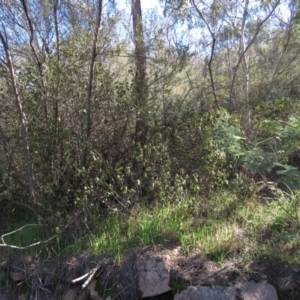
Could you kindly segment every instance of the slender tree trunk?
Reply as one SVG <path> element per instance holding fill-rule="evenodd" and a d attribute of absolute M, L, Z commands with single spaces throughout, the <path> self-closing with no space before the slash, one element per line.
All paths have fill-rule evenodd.
<path fill-rule="evenodd" d="M 213 94 L 213 103 L 212 107 L 216 113 L 219 109 L 218 99 L 217 99 L 215 83 L 213 74 L 212 67 L 214 57 L 216 40 L 216 36 L 211 27 L 199 9 L 194 0 L 190 0 L 191 3 L 195 9 L 199 16 L 204 22 L 211 36 L 212 40 L 212 45 L 211 49 L 210 58 L 208 62 L 208 66 L 211 84 L 211 86 Z"/>
<path fill-rule="evenodd" d="M 240 45 L 238 55 L 238 61 L 234 69 L 233 76 L 231 83 L 229 101 L 229 106 L 231 106 L 233 98 L 235 81 L 238 71 L 240 64 L 243 67 L 244 83 L 243 89 L 245 98 L 241 110 L 243 117 L 243 124 L 244 134 L 246 138 L 250 138 L 252 129 L 251 122 L 251 109 L 249 95 L 250 75 L 248 63 L 246 58 L 246 54 L 249 49 L 256 39 L 261 29 L 264 24 L 270 17 L 274 12 L 276 8 L 279 4 L 281 0 L 279 0 L 274 4 L 272 9 L 262 21 L 258 23 L 255 32 L 253 36 L 249 41 L 246 46 L 245 37 L 246 18 L 247 18 L 250 0 L 245 0 L 244 5 L 242 21 L 241 30 L 234 26 L 234 29 L 239 32 L 240 40 Z"/>
<path fill-rule="evenodd" d="M 37 45 L 37 39 L 34 28 L 34 23 L 31 18 L 29 12 L 28 6 L 26 0 L 20 0 L 23 9 L 27 22 L 29 33 L 30 38 L 29 41 L 30 48 L 32 53 L 41 79 L 41 83 L 44 90 L 45 90 L 44 74 L 43 63 L 40 59 L 34 45 L 35 41 Z M 46 119 L 48 118 L 47 103 L 48 95 L 47 94 L 45 98 L 44 96 L 44 105 L 43 103 L 45 118 Z"/>
<path fill-rule="evenodd" d="M 251 136 L 251 108 L 249 98 L 249 94 L 250 76 L 248 64 L 246 56 L 244 54 L 246 50 L 245 41 L 245 28 L 246 20 L 248 13 L 249 0 L 246 0 L 244 6 L 243 16 L 241 29 L 240 36 L 240 42 L 239 57 L 243 58 L 241 63 L 243 68 L 244 82 L 243 90 L 244 92 L 243 107 L 242 111 L 243 117 L 243 124 L 244 134 L 246 138 L 250 138 Z"/>
<path fill-rule="evenodd" d="M 22 106 L 17 87 L 15 74 L 13 65 L 8 44 L 4 35 L 0 31 L 0 39 L 2 43 L 5 53 L 7 62 L 7 66 L 10 72 L 11 82 L 15 99 L 16 106 L 18 111 L 21 127 L 22 136 L 25 153 L 26 160 L 27 174 L 29 187 L 30 197 L 34 197 L 35 182 L 31 157 L 27 131 L 28 133 L 28 125 L 27 118 Z"/>
<path fill-rule="evenodd" d="M 59 27 L 57 13 L 59 1 L 55 0 L 53 6 L 53 11 L 55 28 L 56 44 L 56 57 L 57 63 L 56 61 L 57 73 L 57 90 L 54 101 L 54 128 L 55 132 L 54 137 L 54 145 L 55 147 L 58 142 L 58 120 L 59 116 L 58 109 L 58 99 L 60 83 L 60 46 Z"/>
<path fill-rule="evenodd" d="M 89 75 L 87 91 L 86 104 L 87 117 L 86 124 L 86 144 L 85 149 L 83 155 L 83 166 L 87 166 L 87 157 L 90 138 L 91 134 L 92 126 L 91 112 L 92 108 L 92 94 L 93 90 L 94 70 L 97 53 L 97 46 L 98 36 L 100 28 L 102 13 L 102 0 L 98 0 L 97 17 L 96 23 L 94 31 L 92 47 L 92 53 L 89 71 Z"/>
<path fill-rule="evenodd" d="M 132 0 L 133 31 L 134 33 L 135 59 L 136 70 L 135 81 L 135 89 L 134 93 L 136 108 L 136 138 L 135 142 L 140 144 L 141 146 L 145 144 L 146 140 L 147 130 L 146 121 L 146 106 L 148 89 L 147 86 L 146 61 L 146 50 L 143 33 L 142 15 L 141 6 L 141 0 Z"/>

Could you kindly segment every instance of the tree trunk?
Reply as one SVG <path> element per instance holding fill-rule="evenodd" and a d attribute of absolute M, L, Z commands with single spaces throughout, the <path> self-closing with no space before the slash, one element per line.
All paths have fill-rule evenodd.
<path fill-rule="evenodd" d="M 85 149 L 83 155 L 83 166 L 87 166 L 87 158 L 90 138 L 91 134 L 92 126 L 91 112 L 92 108 L 92 96 L 93 88 L 94 74 L 94 70 L 97 53 L 97 46 L 98 36 L 100 28 L 102 13 L 102 0 L 98 0 L 97 18 L 95 27 L 94 31 L 92 49 L 92 53 L 89 71 L 89 78 L 87 90 L 86 107 L 87 114 L 86 127 L 86 144 Z"/>
<path fill-rule="evenodd" d="M 243 117 L 242 123 L 244 134 L 246 138 L 250 138 L 252 130 L 251 119 L 251 108 L 249 96 L 250 76 L 249 68 L 248 63 L 246 58 L 246 54 L 250 47 L 256 39 L 263 25 L 270 17 L 274 12 L 276 8 L 279 4 L 280 0 L 277 1 L 273 6 L 273 7 L 265 17 L 264 19 L 257 24 L 256 29 L 253 36 L 246 46 L 245 37 L 246 19 L 247 19 L 250 1 L 249 0 L 245 0 L 244 5 L 241 29 L 234 26 L 234 29 L 238 32 L 240 40 L 240 44 L 238 54 L 238 60 L 236 65 L 234 69 L 233 77 L 231 83 L 230 91 L 229 104 L 231 107 L 233 97 L 235 81 L 239 67 L 241 64 L 243 69 L 243 89 L 244 93 L 243 98 L 243 102 L 240 109 Z"/>
<path fill-rule="evenodd" d="M 134 95 L 136 107 L 136 125 L 135 140 L 136 144 L 140 144 L 142 147 L 146 142 L 147 129 L 146 122 L 146 112 L 147 96 L 148 88 L 147 90 L 146 57 L 146 50 L 143 33 L 142 14 L 141 8 L 141 4 L 140 0 L 132 0 L 133 29 L 134 35 L 135 57 L 136 72 L 135 77 L 135 86 Z"/>
<path fill-rule="evenodd" d="M 7 66 L 10 72 L 11 82 L 15 99 L 16 106 L 18 111 L 21 127 L 22 136 L 25 153 L 26 161 L 27 173 L 29 188 L 30 196 L 34 198 L 34 181 L 35 183 L 34 176 L 32 162 L 29 146 L 28 135 L 27 136 L 28 128 L 27 118 L 23 109 L 21 101 L 19 95 L 16 83 L 15 75 L 9 48 L 6 40 L 3 34 L 0 31 L 0 39 L 4 48 L 7 61 Z"/>
<path fill-rule="evenodd" d="M 190 0 L 190 1 L 192 5 L 195 9 L 200 18 L 203 20 L 206 26 L 206 27 L 210 34 L 212 39 L 212 44 L 211 49 L 210 58 L 208 62 L 208 67 L 210 78 L 213 95 L 213 101 L 212 106 L 215 112 L 216 112 L 220 109 L 219 106 L 217 97 L 215 84 L 212 67 L 213 62 L 214 58 L 215 49 L 216 41 L 216 37 L 211 27 L 204 16 L 199 9 L 194 0 Z"/>
<path fill-rule="evenodd" d="M 242 115 L 243 113 L 243 125 L 242 123 L 244 134 L 247 139 L 251 137 L 251 108 L 249 100 L 249 91 L 250 77 L 249 68 L 246 56 L 244 54 L 246 50 L 245 43 L 245 28 L 246 20 L 248 13 L 249 0 L 246 0 L 245 2 L 243 15 L 241 31 L 240 36 L 240 44 L 239 55 L 242 59 L 241 63 L 243 68 L 244 80 L 244 84 L 243 88 L 244 94 L 244 101 Z"/>

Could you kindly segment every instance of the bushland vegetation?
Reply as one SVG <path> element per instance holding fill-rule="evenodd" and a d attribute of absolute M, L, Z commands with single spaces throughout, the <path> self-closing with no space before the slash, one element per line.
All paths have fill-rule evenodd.
<path fill-rule="evenodd" d="M 58 255 L 68 252 L 91 251 L 97 253 L 114 252 L 119 259 L 130 248 L 142 245 L 172 243 L 181 244 L 188 253 L 197 245 L 211 259 L 221 261 L 226 257 L 240 257 L 245 260 L 264 259 L 299 265 L 300 133 L 299 105 L 300 93 L 300 8 L 297 1 L 210 1 L 194 0 L 161 1 L 159 9 L 142 10 L 143 1 L 135 0 L 125 8 L 112 1 L 9 0 L 0 2 L 0 202 L 1 236 L 25 225 L 38 224 L 2 238 L 1 252 L 12 251 L 11 246 L 24 247 L 40 241 L 49 241 L 30 250 Z"/>

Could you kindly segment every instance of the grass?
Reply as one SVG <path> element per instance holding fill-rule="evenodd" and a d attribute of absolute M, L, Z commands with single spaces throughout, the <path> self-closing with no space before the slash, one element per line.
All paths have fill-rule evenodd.
<path fill-rule="evenodd" d="M 227 191 L 210 198 L 205 217 L 200 214 L 197 207 L 191 208 L 188 199 L 180 201 L 175 204 L 168 203 L 154 209 L 149 209 L 142 207 L 132 212 L 129 217 L 118 214 L 112 214 L 100 224 L 98 232 L 92 239 L 91 248 L 94 253 L 114 252 L 119 259 L 129 250 L 135 247 L 162 244 L 179 244 L 189 253 L 196 245 L 208 257 L 220 263 L 227 257 L 242 259 L 246 262 L 255 259 L 265 259 L 278 262 L 300 264 L 300 254 L 298 250 L 299 243 L 298 218 L 292 218 L 286 211 L 292 210 L 289 206 L 293 206 L 293 214 L 297 215 L 294 204 L 290 199 L 274 199 L 270 204 L 256 197 L 249 199 L 239 200 L 238 196 Z M 292 197 L 300 197 L 300 193 Z M 197 204 L 201 207 L 201 201 Z M 296 210 L 299 211 L 299 205 Z"/>
<path fill-rule="evenodd" d="M 69 257 L 88 252 L 95 255 L 108 254 L 114 254 L 117 261 L 121 261 L 130 251 L 140 247 L 162 245 L 167 247 L 180 245 L 188 254 L 199 250 L 201 255 L 220 264 L 227 260 L 235 261 L 244 266 L 253 261 L 265 261 L 272 263 L 284 265 L 300 265 L 300 233 L 299 229 L 300 191 L 285 193 L 279 191 L 273 199 L 263 199 L 253 194 L 240 195 L 237 191 L 224 190 L 213 195 L 206 200 L 184 197 L 186 198 L 169 200 L 151 209 L 145 206 L 134 207 L 130 213 L 112 212 L 100 221 L 98 225 L 87 237 L 69 239 L 65 236 L 59 236 L 49 243 L 24 250 L 13 250 L 8 248 L 0 247 L 0 256 L 3 260 L 7 256 L 24 254 L 39 258 L 46 255 L 50 258 L 65 255 Z M 52 234 L 43 227 L 34 227 L 25 229 L 15 234 L 6 237 L 5 241 L 10 244 L 25 246 L 31 243 L 48 238 Z M 280 299 L 298 299 L 298 293 L 293 291 L 287 295 L 283 292 L 278 294 Z M 180 291 L 186 287 L 186 283 L 171 282 L 173 291 Z M 11 231 L 25 224 L 14 222 Z M 34 224 L 34 219 L 29 221 Z M 296 296 L 292 297 L 293 292 Z"/>
<path fill-rule="evenodd" d="M 299 264 L 300 260 L 299 241 L 299 225 L 300 191 L 287 194 L 281 192 L 271 201 L 264 200 L 252 194 L 247 197 L 242 197 L 238 194 L 225 190 L 205 200 L 205 213 L 203 213 L 203 201 L 188 198 L 169 201 L 152 209 L 142 206 L 134 208 L 129 214 L 113 212 L 100 222 L 98 227 L 94 231 L 92 235 L 70 242 L 58 236 L 52 243 L 31 248 L 23 252 L 31 251 L 31 255 L 37 254 L 41 251 L 47 251 L 48 255 L 77 254 L 87 251 L 97 254 L 114 253 L 117 260 L 121 260 L 127 252 L 134 248 L 159 244 L 166 245 L 181 245 L 187 253 L 192 252 L 194 248 L 201 249 L 202 254 L 221 264 L 227 258 L 242 260 L 246 263 L 252 260 L 264 260 L 280 262 L 286 264 Z M 6 237 L 6 243 L 22 246 L 47 238 L 43 227 L 34 227 L 25 229 L 15 234 Z"/>

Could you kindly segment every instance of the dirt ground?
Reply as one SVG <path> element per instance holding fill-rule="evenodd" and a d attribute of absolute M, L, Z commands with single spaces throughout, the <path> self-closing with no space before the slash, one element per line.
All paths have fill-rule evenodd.
<path fill-rule="evenodd" d="M 287 267 L 266 262 L 252 262 L 246 265 L 241 262 L 227 260 L 221 265 L 210 260 L 205 259 L 197 249 L 187 256 L 180 247 L 165 248 L 161 246 L 136 249 L 130 253 L 120 262 L 116 262 L 113 256 L 96 256 L 84 254 L 74 257 L 67 256 L 58 258 L 47 259 L 35 258 L 29 256 L 9 257 L 4 260 L 0 258 L 0 300 L 29 299 L 62 299 L 68 290 L 72 289 L 78 292 L 82 290 L 82 287 L 91 275 L 91 271 L 95 270 L 93 276 L 97 281 L 96 289 L 99 295 L 105 299 L 109 296 L 113 299 L 129 300 L 140 299 L 137 281 L 138 274 L 135 264 L 138 255 L 163 257 L 170 261 L 169 269 L 170 283 L 173 293 L 179 292 L 191 285 L 196 286 L 200 285 L 211 286 L 215 285 L 228 286 L 239 281 L 260 280 L 266 280 L 276 288 L 280 299 L 300 299 L 300 270 L 295 267 Z M 89 273 L 89 276 L 75 282 L 71 281 Z"/>

